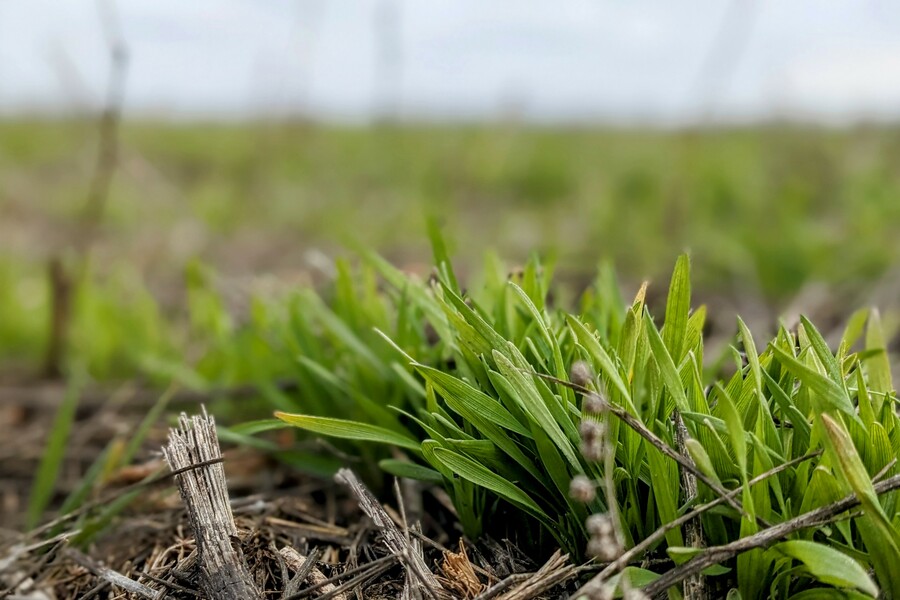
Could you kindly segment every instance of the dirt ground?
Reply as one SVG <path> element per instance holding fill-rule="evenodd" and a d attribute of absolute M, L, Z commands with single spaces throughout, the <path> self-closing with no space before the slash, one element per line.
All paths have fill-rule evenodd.
<path fill-rule="evenodd" d="M 87 598 L 201 598 L 197 547 L 184 505 L 159 451 L 166 438 L 166 428 L 159 423 L 148 436 L 133 465 L 105 475 L 82 508 L 70 517 L 51 513 L 31 535 L 22 533 L 29 492 L 54 411 L 45 409 L 66 393 L 60 384 L 45 383 L 38 386 L 5 387 L 0 404 L 0 483 L 3 521 L 0 531 L 0 597 L 40 600 Z M 301 475 L 249 447 L 224 450 L 224 465 L 238 537 L 232 541 L 242 552 L 256 587 L 268 598 L 400 598 L 410 576 L 401 557 L 386 544 L 384 528 L 376 525 L 345 485 Z M 563 557 L 553 556 L 543 567 L 524 555 L 511 540 L 480 540 L 476 546 L 461 537 L 449 500 L 439 488 L 398 485 L 394 497 L 383 506 L 391 521 L 407 535 L 439 584 L 439 598 L 556 598 L 573 589 L 577 569 Z M 109 395 L 99 391 L 86 394 L 77 414 L 70 445 L 58 483 L 54 506 L 75 488 L 88 467 L 111 439 L 125 441 L 142 415 L 142 392 L 132 387 Z M 195 398 L 181 398 L 181 408 L 198 410 Z M 83 534 L 95 526 L 100 532 L 84 542 Z M 424 587 L 412 581 L 420 596 Z"/>

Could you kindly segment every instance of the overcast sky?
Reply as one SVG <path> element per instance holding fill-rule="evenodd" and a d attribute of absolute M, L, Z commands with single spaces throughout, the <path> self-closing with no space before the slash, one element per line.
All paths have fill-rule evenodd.
<path fill-rule="evenodd" d="M 336 120 L 364 120 L 382 112 L 417 118 L 491 118 L 513 114 L 540 121 L 579 120 L 680 122 L 708 118 L 738 120 L 788 116 L 829 121 L 900 117 L 900 3 L 896 0 L 490 0 L 119 0 L 114 9 L 130 54 L 126 91 L 126 113 L 133 116 L 160 115 L 181 118 L 230 118 L 305 113 Z M 102 7 L 96 0 L 0 0 L 0 113 L 92 110 L 101 105 L 110 67 Z"/>

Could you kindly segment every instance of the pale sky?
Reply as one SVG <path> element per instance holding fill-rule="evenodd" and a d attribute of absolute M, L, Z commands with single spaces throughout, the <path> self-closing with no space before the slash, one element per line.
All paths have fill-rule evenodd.
<path fill-rule="evenodd" d="M 334 120 L 365 121 L 384 109 L 408 118 L 488 119 L 514 114 L 532 120 L 678 123 L 712 117 L 731 121 L 790 116 L 829 122 L 900 118 L 900 2 L 893 0 L 488 0 L 119 0 L 115 11 L 130 53 L 125 108 L 127 115 L 184 118 L 238 118 L 303 113 Z M 0 113 L 94 110 L 101 105 L 110 70 L 100 3 L 95 0 L 0 0 Z"/>

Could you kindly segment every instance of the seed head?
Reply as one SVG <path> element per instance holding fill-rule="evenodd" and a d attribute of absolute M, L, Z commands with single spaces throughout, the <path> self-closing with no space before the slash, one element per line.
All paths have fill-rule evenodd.
<path fill-rule="evenodd" d="M 620 556 L 623 550 L 621 543 L 617 536 L 611 516 L 607 514 L 596 514 L 590 516 L 586 522 L 586 528 L 590 536 L 587 547 L 587 554 L 598 559 L 602 562 L 611 562 Z"/>
<path fill-rule="evenodd" d="M 579 360 L 573 363 L 570 370 L 570 381 L 575 384 L 582 387 L 586 387 L 593 381 L 593 373 L 589 365 L 584 361 Z"/>
<path fill-rule="evenodd" d="M 605 428 L 603 424 L 595 420 L 588 418 L 582 420 L 579 426 L 579 431 L 582 441 L 592 441 L 596 439 L 602 439 L 605 433 Z"/>
<path fill-rule="evenodd" d="M 592 393 L 585 394 L 583 398 L 583 412 L 592 413 L 603 413 L 607 408 L 605 399 L 599 394 L 595 392 L 590 392 Z"/>
<path fill-rule="evenodd" d="M 604 456 L 604 449 L 602 440 L 598 439 L 588 442 L 583 441 L 580 447 L 580 451 L 585 459 L 592 462 L 598 462 L 602 460 Z"/>
<path fill-rule="evenodd" d="M 608 537 L 614 535 L 614 529 L 611 517 L 607 514 L 592 514 L 586 521 L 586 528 L 589 534 L 593 537 Z"/>
<path fill-rule="evenodd" d="M 629 587 L 623 591 L 623 600 L 650 600 L 648 596 L 644 592 L 639 589 Z"/>
<path fill-rule="evenodd" d="M 586 552 L 589 556 L 596 558 L 601 562 L 608 563 L 617 559 L 622 554 L 617 544 L 612 540 L 596 538 L 591 538 L 588 542 Z"/>
<path fill-rule="evenodd" d="M 583 419 L 579 429 L 581 437 L 581 442 L 580 449 L 584 457 L 590 461 L 598 461 L 602 459 L 604 451 L 604 441 L 605 427 L 600 423 L 591 419 Z"/>
<path fill-rule="evenodd" d="M 572 499 L 578 502 L 585 503 L 592 502 L 596 496 L 596 491 L 594 483 L 587 477 L 583 475 L 576 475 L 570 482 L 569 494 Z"/>

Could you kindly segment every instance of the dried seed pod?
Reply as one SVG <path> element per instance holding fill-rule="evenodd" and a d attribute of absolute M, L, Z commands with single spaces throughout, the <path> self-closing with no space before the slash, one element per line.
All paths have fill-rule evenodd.
<path fill-rule="evenodd" d="M 601 439 L 596 439 L 589 441 L 582 441 L 580 448 L 581 453 L 586 460 L 593 462 L 598 462 L 602 460 L 604 456 L 604 446 Z"/>

